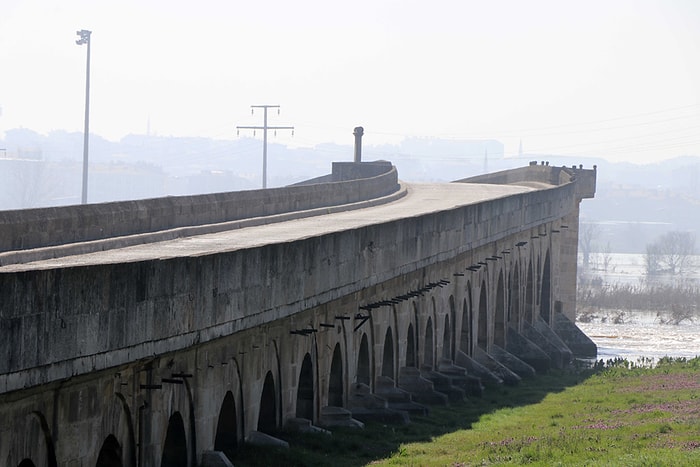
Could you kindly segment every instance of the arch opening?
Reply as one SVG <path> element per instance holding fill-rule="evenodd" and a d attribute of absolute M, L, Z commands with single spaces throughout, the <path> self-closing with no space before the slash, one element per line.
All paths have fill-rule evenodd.
<path fill-rule="evenodd" d="M 526 282 L 525 305 L 525 319 L 528 323 L 532 324 L 534 321 L 534 315 L 533 311 L 534 307 L 534 301 L 533 292 L 534 288 L 533 277 L 532 263 L 530 263 L 527 272 Z"/>
<path fill-rule="evenodd" d="M 258 420 L 258 431 L 269 434 L 273 434 L 276 430 L 277 426 L 277 410 L 275 382 L 271 371 L 268 371 L 265 378 L 260 403 L 260 410 Z"/>
<path fill-rule="evenodd" d="M 174 412 L 169 419 L 165 441 L 163 445 L 163 449 L 161 461 L 161 467 L 187 467 L 188 463 L 188 459 L 185 426 L 180 412 Z"/>
<path fill-rule="evenodd" d="M 339 343 L 335 345 L 333 354 L 330 372 L 328 394 L 328 405 L 332 406 L 343 407 L 343 380 L 342 357 Z"/>
<path fill-rule="evenodd" d="M 122 448 L 115 436 L 110 434 L 103 443 L 98 455 L 98 458 L 96 463 L 96 467 L 123 467 L 122 456 Z"/>
<path fill-rule="evenodd" d="M 446 315 L 445 319 L 445 323 L 443 335 L 443 339 L 442 358 L 446 360 L 452 360 L 452 341 L 451 337 L 452 335 L 451 330 L 450 317 Z"/>
<path fill-rule="evenodd" d="M 231 391 L 227 391 L 220 409 L 217 426 L 214 449 L 218 451 L 223 451 L 230 459 L 238 446 L 237 413 L 236 415 L 235 399 Z"/>
<path fill-rule="evenodd" d="M 509 301 L 508 324 L 517 330 L 520 330 L 520 277 L 518 263 L 516 262 L 514 270 L 512 274 L 511 284 L 509 296 Z"/>
<path fill-rule="evenodd" d="M 544 267 L 542 274 L 541 299 L 540 300 L 540 315 L 549 325 L 551 316 L 551 285 L 550 256 L 548 251 L 545 258 Z"/>
<path fill-rule="evenodd" d="M 500 347 L 505 348 L 506 330 L 505 325 L 505 293 L 503 273 L 502 270 L 498 278 L 496 294 L 495 321 L 494 319 L 494 343 Z"/>
<path fill-rule="evenodd" d="M 467 355 L 472 355 L 472 314 L 471 307 L 472 305 L 471 290 L 468 285 L 465 298 L 463 302 L 462 319 L 460 335 L 460 350 Z"/>
<path fill-rule="evenodd" d="M 412 323 L 409 323 L 407 334 L 407 338 L 406 359 L 405 366 L 410 367 L 415 367 L 416 365 L 415 337 L 414 329 Z"/>
<path fill-rule="evenodd" d="M 296 417 L 300 418 L 304 418 L 314 421 L 314 387 L 312 363 L 310 354 L 307 353 L 303 360 L 298 383 L 296 405 Z"/>
<path fill-rule="evenodd" d="M 423 366 L 427 368 L 433 368 L 434 360 L 434 345 L 433 332 L 432 317 L 429 317 L 427 322 L 425 336 L 424 357 Z"/>
<path fill-rule="evenodd" d="M 393 342 L 392 331 L 391 327 L 388 326 L 384 342 L 382 365 L 382 376 L 385 376 L 394 379 L 394 347 Z"/>
<path fill-rule="evenodd" d="M 365 385 L 370 386 L 371 380 L 370 367 L 369 350 L 367 334 L 363 333 L 358 354 L 357 369 L 357 382 Z"/>
<path fill-rule="evenodd" d="M 487 302 L 486 285 L 483 281 L 481 288 L 479 303 L 478 326 L 477 345 L 484 350 L 487 350 L 488 340 L 488 315 Z"/>

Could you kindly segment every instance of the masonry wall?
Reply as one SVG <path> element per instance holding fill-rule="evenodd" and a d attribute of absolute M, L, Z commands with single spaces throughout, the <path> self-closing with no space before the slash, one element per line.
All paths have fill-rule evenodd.
<path fill-rule="evenodd" d="M 119 202 L 21 210 L 0 211 L 0 252 L 27 249 L 158 231 L 181 227 L 216 223 L 345 204 L 381 197 L 399 190 L 397 169 L 387 163 L 363 163 L 352 171 L 344 164 L 338 167 L 344 171 L 329 182 L 270 189 L 160 198 Z"/>
<path fill-rule="evenodd" d="M 0 361 L 0 393 L 119 365 L 152 355 L 174 351 L 276 320 L 449 258 L 517 233 L 568 215 L 575 205 L 575 189 L 572 184 L 549 189 L 524 193 L 456 209 L 293 242 L 208 256 L 12 273 L 0 273 L 0 331 L 5 338 L 0 342 L 0 354 L 8 356 Z"/>
<path fill-rule="evenodd" d="M 2 395 L 0 399 L 0 459 L 17 466 L 22 458 L 31 458 L 36 465 L 51 465 L 48 460 L 56 458 L 58 466 L 95 466 L 101 444 L 110 435 L 120 442 L 123 466 L 159 465 L 169 418 L 175 413 L 182 416 L 186 430 L 186 446 L 190 465 L 196 465 L 202 450 L 213 450 L 224 399 L 230 392 L 236 407 L 235 422 L 240 440 L 258 427 L 263 387 L 267 373 L 271 371 L 274 381 L 279 425 L 296 416 L 298 388 L 301 366 L 305 355 L 311 355 L 314 372 L 314 421 L 328 401 L 330 367 L 334 348 L 339 345 L 342 354 L 344 406 L 348 404 L 357 375 L 361 340 L 367 337 L 370 350 L 370 385 L 373 390 L 375 378 L 388 373 L 396 381 L 401 367 L 435 365 L 442 359 L 453 359 L 457 351 L 471 354 L 468 341 L 475 342 L 479 316 L 467 309 L 472 306 L 478 310 L 482 288 L 488 303 L 496 303 L 498 278 L 517 268 L 522 272 L 542 257 L 557 250 L 558 239 L 550 235 L 532 240 L 533 234 L 558 224 L 558 219 L 551 225 L 538 225 L 431 264 L 286 317 L 250 329 L 234 331 L 220 338 L 196 343 L 178 351 L 143 356 L 128 363 L 51 383 L 38 388 Z M 404 293 L 441 279 L 449 279 L 448 284 L 396 305 L 373 310 L 371 318 L 363 324 L 355 317 L 359 305 Z M 465 271 L 465 265 L 469 265 L 508 248 L 512 253 L 476 272 Z M 384 349 L 388 329 L 393 337 L 393 372 L 385 370 Z M 414 330 L 416 359 L 409 363 L 406 352 L 409 326 Z M 487 342 L 494 340 L 494 313 L 489 313 Z M 312 334 L 304 335 L 289 332 L 301 329 L 316 329 Z M 512 248 L 513 244 L 530 239 L 526 248 Z M 426 336 L 432 336 L 433 347 L 428 347 Z M 465 328 L 471 329 L 471 337 L 462 335 Z M 56 447 L 52 457 L 49 451 L 48 446 Z M 554 262 L 553 272 L 560 271 Z M 454 272 L 467 272 L 459 277 Z M 462 305 L 468 299 L 473 303 Z"/>

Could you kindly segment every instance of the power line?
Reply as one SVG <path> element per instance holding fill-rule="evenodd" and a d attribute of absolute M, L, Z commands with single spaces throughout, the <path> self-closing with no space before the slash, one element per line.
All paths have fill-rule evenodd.
<path fill-rule="evenodd" d="M 292 126 L 268 126 L 268 108 L 277 108 L 279 113 L 280 105 L 251 105 L 251 114 L 253 114 L 255 108 L 262 108 L 264 111 L 264 122 L 263 126 L 236 126 L 238 132 L 242 129 L 250 129 L 254 130 L 263 129 L 263 162 L 262 185 L 263 189 L 267 188 L 267 131 L 270 130 L 292 130 L 292 136 L 295 128 Z"/>

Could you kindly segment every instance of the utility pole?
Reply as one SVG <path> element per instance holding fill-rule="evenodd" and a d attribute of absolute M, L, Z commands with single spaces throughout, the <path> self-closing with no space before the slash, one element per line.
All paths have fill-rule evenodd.
<path fill-rule="evenodd" d="M 268 126 L 268 108 L 277 108 L 279 113 L 280 105 L 251 105 L 251 114 L 253 114 L 255 108 L 262 108 L 264 111 L 264 121 L 263 126 L 236 126 L 237 130 L 244 129 L 250 129 L 254 130 L 263 129 L 263 162 L 262 185 L 263 189 L 267 188 L 267 131 L 270 130 L 292 130 L 292 136 L 295 128 L 291 126 Z"/>
<path fill-rule="evenodd" d="M 87 204 L 88 163 L 88 153 L 89 131 L 89 97 L 90 75 L 90 45 L 91 31 L 87 30 L 80 30 L 75 33 L 81 38 L 75 41 L 77 45 L 87 44 L 86 82 L 85 112 L 84 131 L 83 165 L 82 188 L 81 204 Z"/>

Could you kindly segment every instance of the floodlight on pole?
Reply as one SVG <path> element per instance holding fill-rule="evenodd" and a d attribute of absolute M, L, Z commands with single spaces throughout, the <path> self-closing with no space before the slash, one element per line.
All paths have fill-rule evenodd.
<path fill-rule="evenodd" d="M 89 123 L 89 98 L 90 76 L 90 47 L 91 31 L 83 29 L 75 32 L 80 38 L 76 42 L 77 45 L 87 44 L 86 80 L 85 114 L 84 129 L 83 165 L 82 190 L 81 203 L 86 205 L 87 201 L 88 162 Z"/>

